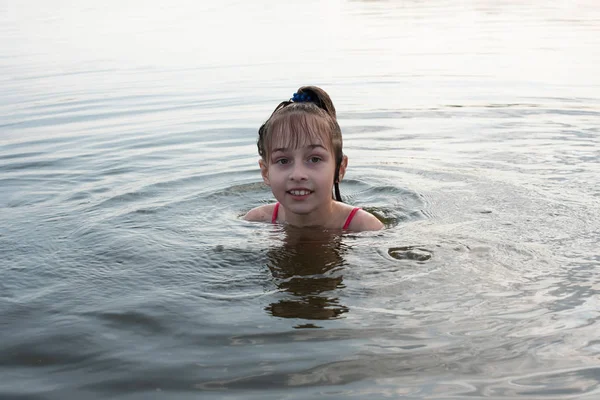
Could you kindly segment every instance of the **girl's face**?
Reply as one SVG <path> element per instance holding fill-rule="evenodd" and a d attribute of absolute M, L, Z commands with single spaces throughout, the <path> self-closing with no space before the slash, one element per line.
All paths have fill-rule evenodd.
<path fill-rule="evenodd" d="M 268 159 L 259 161 L 264 182 L 269 185 L 276 199 L 283 206 L 290 217 L 306 220 L 325 214 L 331 209 L 332 197 L 332 189 L 336 167 L 334 154 L 328 143 L 317 137 L 313 136 L 294 147 L 286 147 L 286 143 L 274 140 L 273 145 L 267 155 Z M 345 170 L 345 158 L 340 169 L 340 180 Z"/>

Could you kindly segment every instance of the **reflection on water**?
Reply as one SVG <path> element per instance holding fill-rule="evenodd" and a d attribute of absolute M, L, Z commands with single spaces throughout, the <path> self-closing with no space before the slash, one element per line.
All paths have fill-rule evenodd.
<path fill-rule="evenodd" d="M 340 233 L 316 228 L 312 229 L 300 229 L 285 225 L 282 244 L 270 248 L 267 253 L 268 259 L 268 266 L 279 289 L 286 294 L 284 298 L 268 306 L 266 310 L 274 316 L 286 318 L 299 318 L 311 320 L 324 320 L 336 318 L 347 312 L 348 308 L 341 304 L 336 296 L 336 290 L 344 288 L 342 273 L 345 264 L 343 256 L 346 249 L 342 242 L 342 237 Z M 307 324 L 298 327 L 315 327 L 315 325 Z"/>

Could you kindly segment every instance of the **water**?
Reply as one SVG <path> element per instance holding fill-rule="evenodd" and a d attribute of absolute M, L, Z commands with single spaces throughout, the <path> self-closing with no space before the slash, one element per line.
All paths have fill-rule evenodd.
<path fill-rule="evenodd" d="M 131 0 L 97 3 L 29 0 L 21 2 L 0 1 L 0 398 L 7 399 L 431 398 L 556 399 L 600 397 L 600 192 L 598 184 L 600 173 L 600 7 L 593 1 L 409 1 L 179 2 L 175 5 Z M 350 163 L 341 191 L 347 202 L 375 212 L 388 226 L 380 233 L 343 234 L 297 230 L 245 222 L 239 217 L 256 205 L 273 201 L 269 190 L 260 183 L 255 142 L 257 129 L 276 105 L 305 83 L 325 87 L 336 105 Z"/>

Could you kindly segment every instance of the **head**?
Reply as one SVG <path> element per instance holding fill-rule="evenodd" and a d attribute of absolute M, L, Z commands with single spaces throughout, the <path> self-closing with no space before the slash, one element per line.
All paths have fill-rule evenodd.
<path fill-rule="evenodd" d="M 343 176 L 346 160 L 342 150 L 342 139 L 341 130 L 337 121 L 335 108 L 328 94 L 323 90 L 314 86 L 305 86 L 299 88 L 293 99 L 280 103 L 269 118 L 259 129 L 259 138 L 257 143 L 258 151 L 263 163 L 268 165 L 270 161 L 271 151 L 276 148 L 298 148 L 315 142 L 321 143 L 331 151 L 335 161 L 335 169 L 333 183 L 336 200 L 341 201 L 341 196 L 339 190 L 339 182 Z"/>

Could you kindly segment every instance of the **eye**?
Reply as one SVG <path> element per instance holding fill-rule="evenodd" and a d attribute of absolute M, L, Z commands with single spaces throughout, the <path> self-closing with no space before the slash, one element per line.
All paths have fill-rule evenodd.
<path fill-rule="evenodd" d="M 311 163 L 317 163 L 321 161 L 322 160 L 321 157 L 313 156 L 308 159 L 308 161 Z"/>
<path fill-rule="evenodd" d="M 284 165 L 289 163 L 289 160 L 286 158 L 280 158 L 275 161 L 276 164 L 279 164 Z"/>

